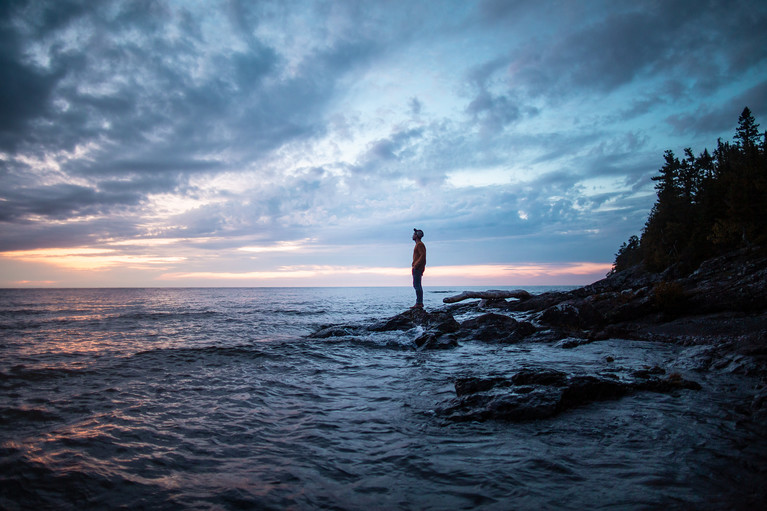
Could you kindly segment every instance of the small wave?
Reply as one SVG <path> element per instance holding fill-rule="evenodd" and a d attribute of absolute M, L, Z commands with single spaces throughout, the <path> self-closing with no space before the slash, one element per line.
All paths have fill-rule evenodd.
<path fill-rule="evenodd" d="M 190 357 L 194 358 L 201 357 L 217 356 L 254 358 L 271 357 L 272 355 L 264 351 L 260 346 L 246 345 L 241 345 L 237 346 L 222 346 L 186 347 L 181 348 L 173 347 L 165 347 L 141 351 L 134 354 L 133 357 L 159 356 Z"/>
<path fill-rule="evenodd" d="M 139 312 L 130 312 L 118 315 L 114 319 L 129 320 L 156 320 L 201 318 L 215 316 L 220 314 L 220 312 L 214 311 L 203 311 L 183 312 L 169 311 L 155 312 L 141 311 Z"/>
<path fill-rule="evenodd" d="M 7 372 L 0 372 L 0 382 L 11 388 L 20 386 L 27 382 L 35 382 L 63 378 L 67 378 L 84 375 L 92 372 L 85 369 L 80 369 L 60 367 L 52 367 L 28 368 L 23 365 L 18 365 L 13 367 Z"/>
<path fill-rule="evenodd" d="M 344 344 L 348 343 L 354 346 L 358 346 L 370 349 L 414 350 L 416 347 L 414 340 L 417 336 L 412 331 L 404 332 L 396 331 L 398 332 L 379 332 L 369 333 L 362 335 L 354 335 L 330 337 L 319 341 L 326 345 L 330 343 L 337 344 Z"/>
<path fill-rule="evenodd" d="M 36 422 L 42 422 L 57 421 L 62 420 L 60 416 L 51 412 L 44 408 L 7 407 L 6 407 L 0 408 L 0 424 L 4 424 L 17 423 L 21 421 Z"/>
<path fill-rule="evenodd" d="M 115 474 L 106 474 L 79 469 L 57 470 L 35 461 L 31 461 L 18 453 L 0 460 L 0 486 L 3 490 L 0 503 L 24 503 L 19 509 L 44 509 L 73 510 L 94 508 L 105 509 L 131 508 L 144 509 L 149 501 L 149 508 L 168 509 L 180 509 L 168 493 L 160 487 L 141 483 Z"/>
<path fill-rule="evenodd" d="M 304 316 L 323 315 L 327 314 L 327 310 L 311 310 L 289 309 L 274 309 L 272 310 L 263 311 L 269 314 L 276 314 L 291 315 Z"/>

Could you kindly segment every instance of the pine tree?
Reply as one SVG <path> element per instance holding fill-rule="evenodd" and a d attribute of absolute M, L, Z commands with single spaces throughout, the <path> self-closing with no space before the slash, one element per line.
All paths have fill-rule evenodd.
<path fill-rule="evenodd" d="M 761 133 L 751 111 L 746 106 L 740 116 L 733 143 L 718 141 L 716 150 L 711 154 L 706 150 L 696 158 L 690 148 L 685 149 L 685 158 L 680 161 L 670 149 L 664 152 L 664 164 L 654 178 L 657 198 L 638 241 L 633 237 L 619 248 L 611 274 L 620 271 L 634 264 L 635 256 L 649 269 L 660 271 L 675 263 L 683 270 L 692 270 L 705 259 L 733 249 L 761 247 L 767 251 L 767 132 Z"/>
<path fill-rule="evenodd" d="M 758 147 L 759 143 L 760 134 L 758 130 L 759 126 L 756 122 L 749 108 L 745 107 L 740 116 L 738 121 L 739 123 L 734 138 L 745 151 L 750 151 Z"/>

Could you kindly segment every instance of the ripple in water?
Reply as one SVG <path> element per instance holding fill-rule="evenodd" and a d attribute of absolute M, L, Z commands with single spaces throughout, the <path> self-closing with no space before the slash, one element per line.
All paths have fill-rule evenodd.
<path fill-rule="evenodd" d="M 616 401 L 594 403 L 551 419 L 514 424 L 495 422 L 448 423 L 434 411 L 456 395 L 453 383 L 457 377 L 507 375 L 524 368 L 545 367 L 577 374 L 605 369 L 607 356 L 626 369 L 657 365 L 686 372 L 685 350 L 674 346 L 613 340 L 565 350 L 546 345 L 498 346 L 470 342 L 450 351 L 421 352 L 411 346 L 417 331 L 317 340 L 304 337 L 321 324 L 385 318 L 409 306 L 412 289 L 235 289 L 2 291 L 0 371 L 0 507 L 10 509 L 42 508 L 263 509 L 462 509 L 575 509 L 594 508 L 643 509 L 659 507 L 709 509 L 753 508 L 764 501 L 767 446 L 764 429 L 744 411 L 750 379 L 729 374 L 692 373 L 690 377 L 703 385 L 703 392 L 637 393 Z M 427 307 L 437 307 L 443 294 L 427 293 Z"/>

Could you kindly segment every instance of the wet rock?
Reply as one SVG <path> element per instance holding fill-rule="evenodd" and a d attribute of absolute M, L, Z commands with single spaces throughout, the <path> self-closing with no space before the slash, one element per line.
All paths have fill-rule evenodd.
<path fill-rule="evenodd" d="M 540 311 L 572 298 L 571 293 L 561 292 L 547 292 L 538 295 L 534 295 L 527 299 L 508 303 L 505 310 L 512 311 L 518 311 L 522 312 L 527 311 Z"/>
<path fill-rule="evenodd" d="M 701 390 L 702 388 L 700 384 L 694 381 L 684 379 L 679 373 L 672 373 L 666 378 L 653 378 L 637 384 L 636 388 L 640 390 L 646 390 L 655 392 L 666 393 L 681 389 L 696 390 Z"/>
<path fill-rule="evenodd" d="M 751 403 L 751 411 L 755 416 L 763 418 L 767 418 L 767 385 L 763 384 L 761 387 L 757 388 Z"/>
<path fill-rule="evenodd" d="M 570 409 L 601 401 L 618 399 L 632 392 L 646 391 L 667 393 L 682 390 L 698 390 L 702 387 L 697 383 L 685 379 L 675 372 L 666 378 L 657 378 L 657 374 L 666 374 L 662 368 L 648 368 L 646 373 L 640 373 L 637 380 L 623 380 L 616 374 L 582 375 L 569 375 L 561 371 L 550 369 L 524 369 L 507 378 L 502 376 L 461 378 L 455 381 L 456 397 L 437 410 L 439 415 L 451 421 L 499 420 L 515 422 L 548 418 Z"/>
<path fill-rule="evenodd" d="M 470 377 L 468 378 L 460 378 L 456 380 L 455 385 L 456 394 L 459 396 L 481 392 L 489 390 L 497 386 L 509 386 L 511 383 L 509 379 L 502 377 L 492 377 L 484 378 Z"/>
<path fill-rule="evenodd" d="M 456 321 L 450 313 L 441 311 L 434 312 L 430 313 L 423 309 L 411 309 L 409 310 L 383 321 L 369 326 L 367 330 L 376 332 L 389 331 L 405 331 L 420 326 L 428 330 L 442 334 L 454 332 L 460 328 L 460 324 Z"/>
<path fill-rule="evenodd" d="M 657 365 L 652 367 L 646 367 L 642 369 L 636 370 L 631 373 L 633 377 L 640 378 L 650 378 L 651 376 L 664 375 L 666 371 Z"/>
<path fill-rule="evenodd" d="M 698 312 L 716 312 L 726 310 L 751 311 L 764 311 L 767 306 L 767 257 L 754 251 L 743 249 L 703 262 L 696 271 L 688 277 L 679 280 L 680 285 L 687 291 L 689 306 Z"/>
<path fill-rule="evenodd" d="M 549 325 L 571 329 L 578 329 L 591 328 L 601 323 L 603 319 L 601 315 L 589 301 L 584 300 L 563 302 L 545 309 L 539 317 L 540 321 Z"/>
<path fill-rule="evenodd" d="M 569 349 L 573 348 L 593 342 L 593 339 L 589 338 L 585 338 L 567 337 L 557 342 L 554 347 L 565 349 Z"/>
<path fill-rule="evenodd" d="M 479 340 L 488 342 L 509 343 L 518 342 L 533 333 L 536 329 L 531 323 L 524 321 L 518 321 L 508 316 L 494 313 L 488 313 L 465 321 L 460 325 L 460 329 L 457 335 L 461 338 L 467 340 Z"/>
<path fill-rule="evenodd" d="M 509 392 L 502 394 L 471 394 L 438 411 L 441 415 L 449 420 L 457 422 L 495 420 L 515 422 L 549 418 L 558 413 L 557 407 L 561 396 L 561 391 L 553 387 L 546 387 L 534 388 L 529 387 L 525 388 L 519 388 L 514 392 Z"/>
<path fill-rule="evenodd" d="M 415 345 L 420 349 L 445 349 L 454 348 L 458 346 L 457 340 L 453 336 L 440 334 L 436 332 L 426 332 L 414 340 Z"/>
<path fill-rule="evenodd" d="M 592 376 L 578 376 L 576 377 L 571 377 L 562 392 L 560 403 L 560 410 L 572 408 L 596 401 L 613 400 L 617 399 L 627 394 L 632 387 L 613 378 Z"/>
<path fill-rule="evenodd" d="M 545 385 L 561 387 L 566 385 L 568 376 L 564 372 L 556 370 L 543 368 L 545 369 L 524 369 L 518 372 L 511 377 L 511 382 L 516 385 Z"/>

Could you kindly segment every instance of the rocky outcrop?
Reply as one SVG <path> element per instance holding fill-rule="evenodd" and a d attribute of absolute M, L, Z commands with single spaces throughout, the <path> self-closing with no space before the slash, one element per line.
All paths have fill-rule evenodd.
<path fill-rule="evenodd" d="M 424 349 L 444 349 L 458 346 L 459 342 L 480 341 L 495 343 L 513 343 L 522 341 L 537 330 L 530 322 L 517 320 L 507 315 L 488 313 L 459 323 L 450 312 L 444 311 L 427 312 L 423 309 L 411 309 L 393 317 L 367 325 L 326 325 L 309 336 L 315 338 L 349 337 L 360 336 L 374 332 L 408 331 L 420 326 L 423 331 L 414 341 L 415 348 Z"/>
<path fill-rule="evenodd" d="M 675 342 L 683 344 L 712 344 L 765 362 L 762 367 L 767 368 L 767 286 L 767 256 L 757 256 L 742 250 L 703 263 L 694 273 L 679 277 L 673 267 L 660 275 L 635 267 L 569 292 L 552 292 L 526 296 L 518 290 L 508 291 L 465 292 L 444 301 L 473 297 L 483 299 L 478 303 L 457 303 L 440 310 L 411 309 L 388 319 L 365 325 L 328 325 L 311 335 L 317 338 L 364 335 L 374 332 L 407 331 L 420 326 L 423 330 L 416 339 L 415 346 L 421 349 L 438 349 L 454 347 L 463 342 L 478 341 L 498 343 L 547 342 L 565 348 L 576 347 L 588 342 L 614 338 Z M 459 323 L 453 313 L 478 316 Z M 488 300 L 492 300 L 493 313 L 485 313 Z M 512 295 L 518 299 L 509 301 L 499 297 Z"/>
<path fill-rule="evenodd" d="M 740 345 L 756 345 L 767 346 L 767 257 L 757 252 L 741 250 L 704 262 L 692 274 L 682 275 L 680 269 L 672 267 L 661 273 L 653 273 L 637 266 L 615 274 L 589 285 L 567 292 L 544 293 L 524 300 L 508 302 L 501 311 L 525 313 L 538 328 L 537 340 L 554 342 L 565 338 L 595 340 L 611 338 L 626 338 L 691 343 L 732 343 Z"/>
<path fill-rule="evenodd" d="M 571 409 L 586 405 L 595 401 L 614 400 L 631 393 L 643 391 L 668 393 L 683 390 L 700 390 L 701 386 L 696 382 L 684 379 L 678 374 L 665 375 L 665 370 L 657 367 L 635 372 L 627 379 L 612 373 L 593 375 L 570 375 L 553 369 L 525 369 L 507 377 L 482 377 L 460 378 L 455 382 L 456 397 L 437 409 L 437 414 L 447 420 L 461 422 L 494 420 L 516 422 L 549 418 Z"/>
<path fill-rule="evenodd" d="M 524 321 L 518 321 L 506 315 L 492 313 L 488 313 L 462 322 L 455 337 L 461 340 L 477 340 L 496 343 L 514 343 L 522 340 L 535 332 L 535 328 L 531 323 Z"/>
<path fill-rule="evenodd" d="M 767 256 L 745 251 L 738 251 L 703 263 L 694 273 L 684 275 L 679 268 L 671 268 L 662 273 L 651 273 L 637 266 L 575 290 L 528 295 L 515 291 L 468 292 L 443 300 L 452 304 L 438 310 L 412 309 L 387 319 L 367 324 L 327 325 L 310 336 L 316 338 L 367 336 L 377 332 L 410 332 L 414 334 L 413 348 L 423 350 L 454 348 L 468 342 L 501 343 L 540 342 L 564 349 L 608 339 L 629 339 L 671 342 L 690 347 L 689 363 L 697 370 L 712 369 L 756 377 L 761 381 L 752 403 L 753 412 L 767 417 Z M 667 375 L 660 367 L 621 373 L 607 371 L 589 375 L 571 375 L 548 369 L 524 370 L 509 376 L 461 378 L 455 381 L 456 397 L 440 408 L 439 414 L 450 421 L 486 420 L 521 421 L 551 417 L 564 411 L 596 401 L 619 398 L 634 391 L 670 392 L 699 389 L 699 385 L 676 374 Z M 467 298 L 480 298 L 480 303 L 453 303 Z M 467 318 L 460 322 L 455 317 Z"/>

